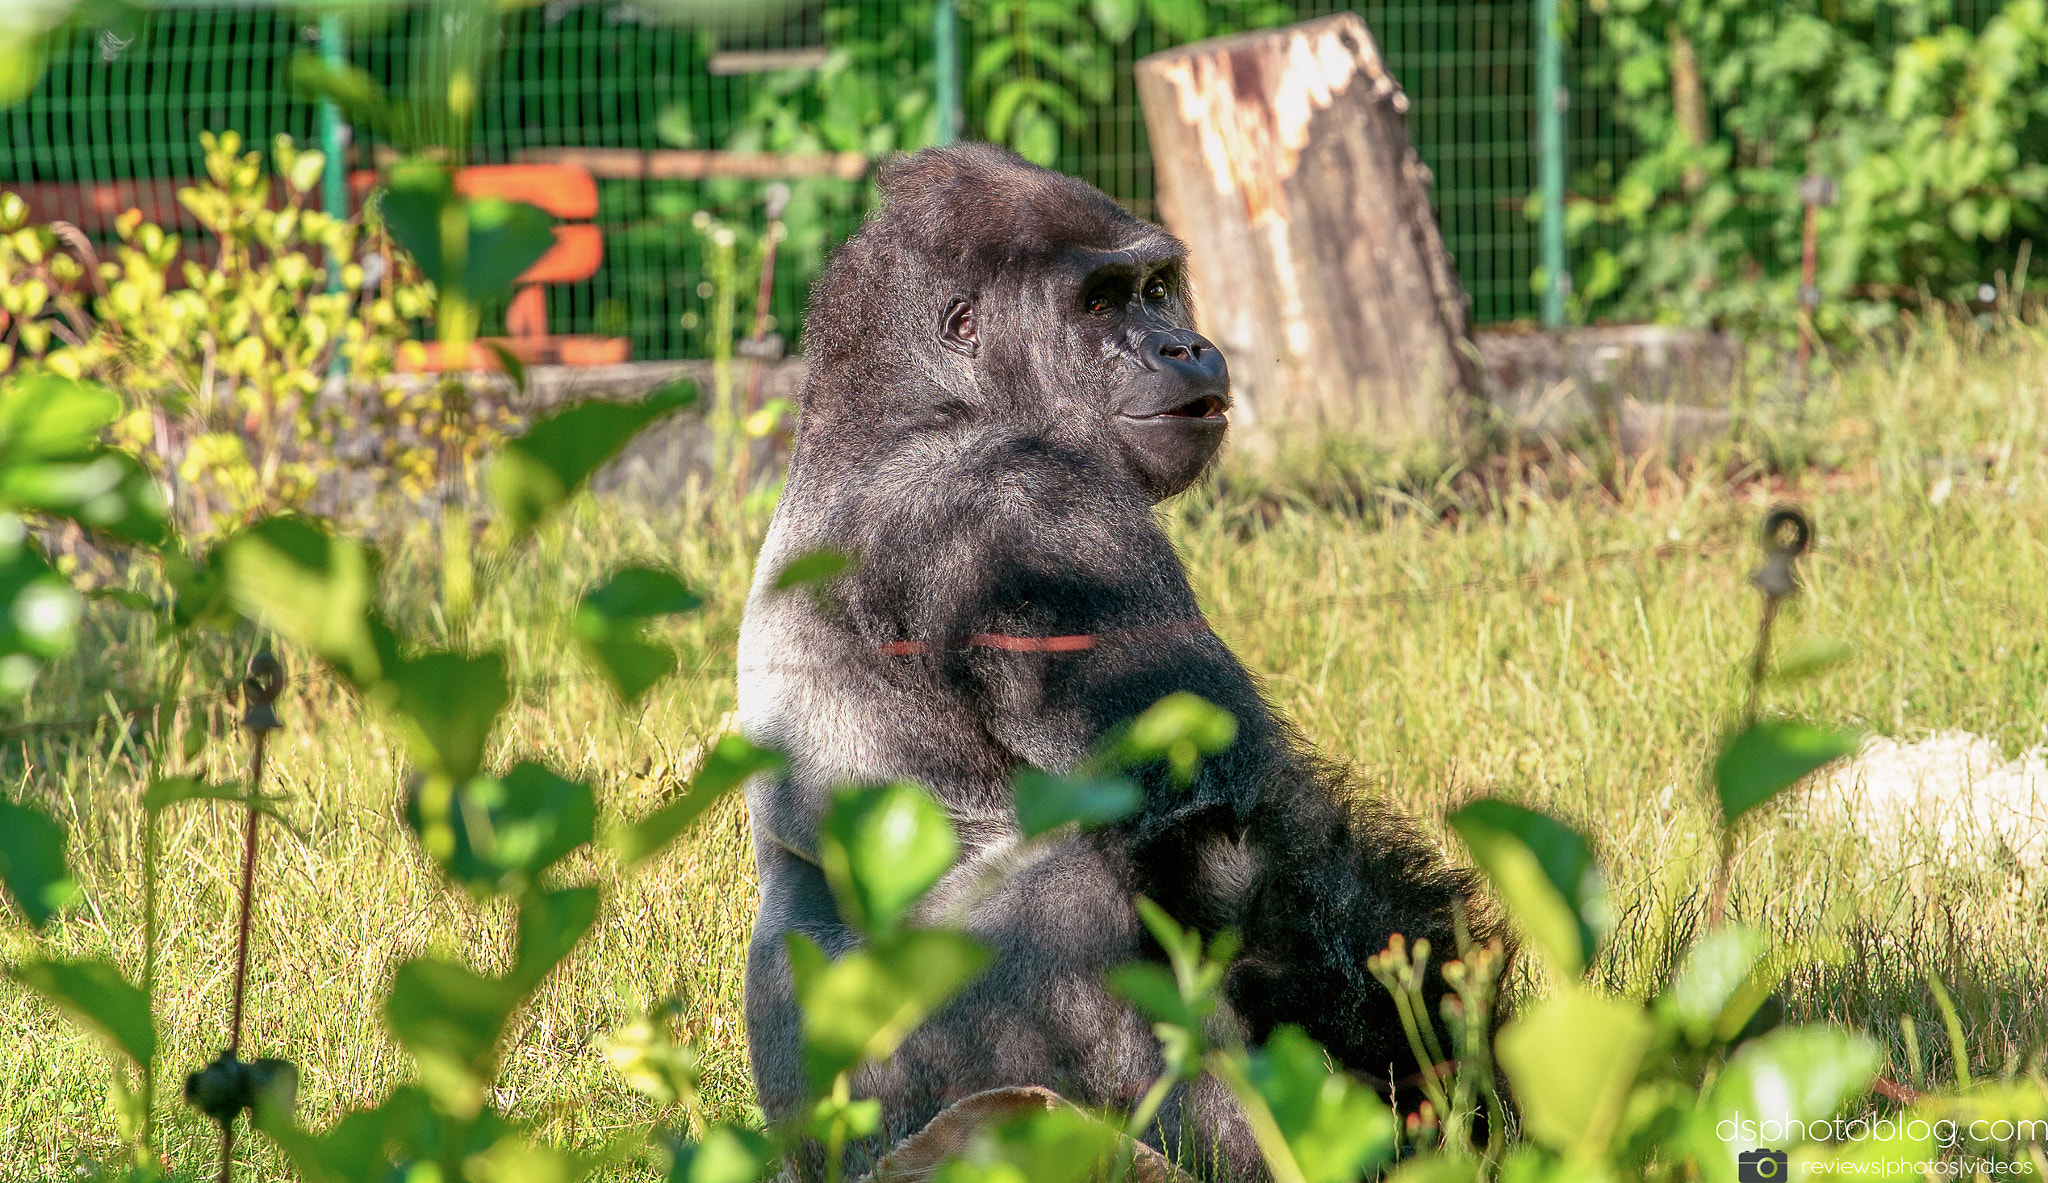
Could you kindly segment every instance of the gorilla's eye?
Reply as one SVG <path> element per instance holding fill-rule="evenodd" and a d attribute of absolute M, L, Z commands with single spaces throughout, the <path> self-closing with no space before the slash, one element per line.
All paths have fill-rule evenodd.
<path fill-rule="evenodd" d="M 1115 303 L 1107 294 L 1097 293 L 1088 297 L 1086 301 L 1086 310 L 1093 315 L 1106 315 L 1115 308 Z"/>
<path fill-rule="evenodd" d="M 1155 277 L 1148 282 L 1144 290 L 1144 298 L 1150 301 L 1161 301 L 1167 298 L 1168 290 L 1162 279 Z"/>

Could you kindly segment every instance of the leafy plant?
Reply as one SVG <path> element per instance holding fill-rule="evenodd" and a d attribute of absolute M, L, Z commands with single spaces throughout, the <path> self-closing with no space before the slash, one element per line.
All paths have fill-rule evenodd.
<path fill-rule="evenodd" d="M 90 379 L 125 392 L 125 407 L 113 437 L 145 457 L 168 488 L 179 521 L 201 537 L 222 533 L 261 514 L 308 506 L 321 486 L 363 466 L 385 488 L 419 495 L 435 486 L 453 454 L 473 459 L 492 446 L 508 424 L 501 410 L 429 384 L 402 385 L 389 381 L 415 320 L 433 309 L 434 292 L 374 218 L 343 220 L 306 204 L 327 164 L 319 152 L 302 151 L 282 135 L 273 143 L 269 167 L 232 132 L 202 135 L 209 179 L 179 192 L 179 202 L 213 239 L 203 264 L 173 235 L 132 210 L 117 219 L 115 258 L 101 262 L 83 236 L 64 224 L 32 225 L 27 207 L 11 193 L 0 196 L 0 368 Z"/>
<path fill-rule="evenodd" d="M 2048 224 L 2048 167 L 2039 158 L 2048 127 L 2048 8 L 2036 0 L 2011 0 L 1976 28 L 1953 22 L 1952 6 L 1939 0 L 1634 1 L 1597 8 L 1602 35 L 1613 51 L 1618 116 L 1644 150 L 1613 183 L 1612 201 L 1571 205 L 1567 223 L 1578 234 L 1604 224 L 1621 230 L 1620 246 L 1598 248 L 1577 277 L 1576 310 L 1680 322 L 1721 324 L 1787 336 L 1799 312 L 1804 225 L 1808 200 L 1816 202 L 1815 326 L 1836 335 L 1887 323 L 1901 299 L 1979 300 L 2000 281 L 2019 285 L 2030 243 Z M 1831 179 L 1837 200 L 1803 183 L 1809 176 Z"/>

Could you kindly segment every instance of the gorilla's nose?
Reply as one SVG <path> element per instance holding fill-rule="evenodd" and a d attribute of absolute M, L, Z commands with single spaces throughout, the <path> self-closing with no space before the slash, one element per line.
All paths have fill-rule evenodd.
<path fill-rule="evenodd" d="M 1175 330 L 1159 335 L 1154 344 L 1155 367 L 1179 374 L 1185 379 L 1202 385 L 1217 384 L 1227 385 L 1227 368 L 1222 352 L 1211 342 L 1200 334 L 1187 330 Z"/>

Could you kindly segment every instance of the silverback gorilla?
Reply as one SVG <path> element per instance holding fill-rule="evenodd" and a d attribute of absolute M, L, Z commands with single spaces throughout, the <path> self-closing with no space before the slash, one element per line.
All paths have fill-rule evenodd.
<path fill-rule="evenodd" d="M 812 295 L 804 337 L 810 369 L 787 486 L 763 549 L 739 644 L 740 716 L 750 739 L 786 752 L 787 769 L 748 788 L 762 899 L 744 986 L 750 1052 L 761 1102 L 770 1119 L 787 1119 L 807 1095 L 784 933 L 799 930 L 835 956 L 856 944 L 817 863 L 818 828 L 834 786 L 908 780 L 924 785 L 949 811 L 960 837 L 963 867 L 933 891 L 966 891 L 976 868 L 1022 861 L 971 912 L 967 930 L 995 951 L 990 971 L 912 1035 L 890 1062 L 862 1069 L 855 1091 L 882 1100 L 884 1129 L 848 1154 L 854 1169 L 958 1099 L 993 1086 L 1041 1085 L 1091 1107 L 1130 1108 L 1162 1068 L 1150 1025 L 1103 986 L 1109 968 L 1159 953 L 1136 914 L 1132 897 L 1148 895 L 1184 924 L 1242 935 L 1226 988 L 1231 1023 L 1253 1044 L 1282 1024 L 1298 1024 L 1359 1076 L 1386 1082 L 1417 1072 L 1390 998 L 1365 965 L 1395 931 L 1453 949 L 1454 912 L 1471 888 L 1407 821 L 1355 797 L 1266 704 L 1255 681 L 1203 623 L 1184 571 L 1152 508 L 1196 481 L 1221 445 L 1229 399 L 1224 357 L 1194 330 L 1181 244 L 1085 184 L 981 144 L 902 157 L 883 172 L 881 209 L 837 254 Z M 1022 766 L 1069 770 L 1114 726 L 1175 691 L 1190 691 L 1234 713 L 1238 737 L 1184 788 L 1149 769 L 1141 809 L 1116 826 L 1059 840 L 1021 860 L 1010 779 Z M 1203 1080 L 1170 1100 L 1152 1137 L 1225 1177 L 1264 1177 L 1249 1131 L 1220 1083 Z M 820 548 L 852 554 L 859 566 L 818 596 L 776 592 L 782 565 Z"/>

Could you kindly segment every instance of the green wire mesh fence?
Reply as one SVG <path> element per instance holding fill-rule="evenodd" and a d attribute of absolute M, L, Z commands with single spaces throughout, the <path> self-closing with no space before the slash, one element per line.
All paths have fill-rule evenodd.
<path fill-rule="evenodd" d="M 508 13 L 491 59 L 471 155 L 476 162 L 515 161 L 569 149 L 694 156 L 659 177 L 613 166 L 599 175 L 604 262 L 590 280 L 548 288 L 548 322 L 557 331 L 627 336 L 637 359 L 706 355 L 705 245 L 698 210 L 711 210 L 735 226 L 760 225 L 769 175 L 720 175 L 712 150 L 871 151 L 930 138 L 915 99 L 931 89 L 932 0 L 872 0 L 824 6 L 817 26 L 735 50 L 732 37 L 653 21 L 628 4 L 557 1 Z M 320 25 L 288 8 L 251 6 L 158 8 L 137 30 L 78 30 L 52 49 L 48 73 L 27 101 L 0 111 L 0 187 L 23 192 L 39 218 L 66 218 L 101 236 L 119 210 L 138 205 L 152 221 L 184 223 L 174 190 L 203 172 L 199 133 L 233 128 L 258 147 L 280 132 L 317 146 L 317 103 L 289 85 L 290 59 L 318 48 Z M 1433 194 L 1443 231 L 1481 325 L 1535 316 L 1536 223 L 1527 212 L 1535 182 L 1534 89 L 1535 28 L 1527 2 L 1412 2 L 1357 6 L 1409 96 L 1412 138 L 1434 178 Z M 1121 42 L 1060 46 L 1106 59 L 1106 87 L 1059 114 L 1056 166 L 1093 182 L 1143 216 L 1155 217 L 1153 173 L 1131 68 L 1139 57 L 1175 42 L 1165 30 L 1142 18 Z M 1609 114 L 1598 30 L 1587 15 L 1567 35 L 1565 76 L 1574 96 L 1566 127 L 1574 197 L 1600 198 L 1633 149 Z M 806 285 L 824 251 L 858 224 L 869 195 L 855 173 L 797 178 L 785 264 L 778 269 L 772 307 L 786 333 L 798 323 Z M 1023 6 L 987 0 L 959 8 L 964 133 L 972 137 L 989 117 L 993 87 L 976 81 L 976 65 L 1017 51 L 1011 19 Z M 433 44 L 435 10 L 413 7 L 347 30 L 346 60 L 402 91 L 416 53 Z M 875 122 L 907 130 L 833 142 L 833 126 Z M 351 152 L 355 168 L 369 167 L 376 146 L 359 131 Z M 1301 20 L 1341 6 L 1304 1 L 1279 6 Z M 819 64 L 841 84 L 813 86 Z"/>

